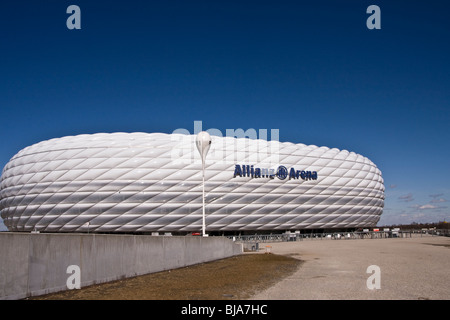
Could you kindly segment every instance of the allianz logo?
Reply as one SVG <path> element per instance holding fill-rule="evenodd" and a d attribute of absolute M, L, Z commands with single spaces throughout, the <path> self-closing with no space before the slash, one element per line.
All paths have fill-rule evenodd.
<path fill-rule="evenodd" d="M 276 170 L 272 168 L 262 168 L 254 167 L 254 165 L 242 165 L 236 164 L 233 178 L 240 177 L 263 178 L 267 178 L 274 179 L 275 176 L 281 180 L 287 179 L 317 180 L 318 176 L 317 172 L 315 171 L 296 170 L 293 167 L 288 170 L 285 166 L 280 165 Z"/>

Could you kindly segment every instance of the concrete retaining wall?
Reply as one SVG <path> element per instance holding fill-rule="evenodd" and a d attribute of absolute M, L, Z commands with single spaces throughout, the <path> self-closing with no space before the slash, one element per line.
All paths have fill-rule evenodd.
<path fill-rule="evenodd" d="M 55 292 L 68 289 L 66 283 L 71 274 L 67 272 L 68 266 L 75 265 L 80 267 L 81 287 L 139 275 L 167 270 L 229 257 L 240 254 L 243 246 L 234 243 L 230 240 L 223 237 L 190 237 L 131 235 L 77 234 L 39 234 L 0 232 L 0 299 L 18 299 Z"/>

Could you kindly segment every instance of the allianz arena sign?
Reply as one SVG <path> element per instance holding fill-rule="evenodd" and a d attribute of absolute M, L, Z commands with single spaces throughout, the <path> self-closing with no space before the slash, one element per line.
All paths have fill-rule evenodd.
<path fill-rule="evenodd" d="M 233 178 L 240 177 L 263 178 L 267 178 L 274 179 L 275 176 L 282 180 L 288 178 L 289 180 L 293 179 L 312 180 L 317 180 L 318 176 L 317 171 L 312 171 L 296 170 L 292 167 L 289 171 L 285 166 L 280 165 L 277 169 L 263 168 L 254 167 L 254 165 L 241 165 L 237 164 L 235 167 Z"/>

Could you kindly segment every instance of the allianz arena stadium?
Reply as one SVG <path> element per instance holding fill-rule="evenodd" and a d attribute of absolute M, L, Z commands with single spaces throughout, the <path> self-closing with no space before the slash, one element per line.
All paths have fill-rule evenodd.
<path fill-rule="evenodd" d="M 3 169 L 0 187 L 0 214 L 9 231 L 30 232 L 106 232 L 129 233 L 170 232 L 185 234 L 202 231 L 202 160 L 195 144 L 196 135 L 152 133 L 100 133 L 96 134 L 63 137 L 37 143 L 18 152 Z M 380 170 L 369 159 L 353 152 L 317 146 L 257 139 L 211 136 L 212 142 L 205 163 L 205 188 L 206 232 L 259 232 L 315 229 L 358 228 L 375 226 L 383 212 L 384 200 L 384 185 Z"/>

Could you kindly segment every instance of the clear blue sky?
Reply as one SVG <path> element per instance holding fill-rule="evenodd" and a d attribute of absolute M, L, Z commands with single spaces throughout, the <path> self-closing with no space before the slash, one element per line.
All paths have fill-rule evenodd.
<path fill-rule="evenodd" d="M 43 140 L 70 135 L 101 132 L 172 132 L 181 127 L 193 132 L 194 120 L 202 120 L 204 129 L 215 128 L 225 133 L 225 129 L 280 129 L 280 140 L 346 149 L 367 156 L 382 170 L 386 188 L 385 211 L 379 224 L 450 221 L 450 128 L 450 5 L 445 1 L 383 1 L 375 0 L 331 1 L 206 1 L 187 0 L 181 1 L 79 1 L 37 1 L 4 0 L 0 6 L 0 94 L 1 126 L 0 163 L 2 167 L 22 148 Z M 81 8 L 81 30 L 68 30 L 66 8 L 73 3 Z M 381 30 L 368 30 L 366 8 L 373 3 L 381 8 Z"/>

